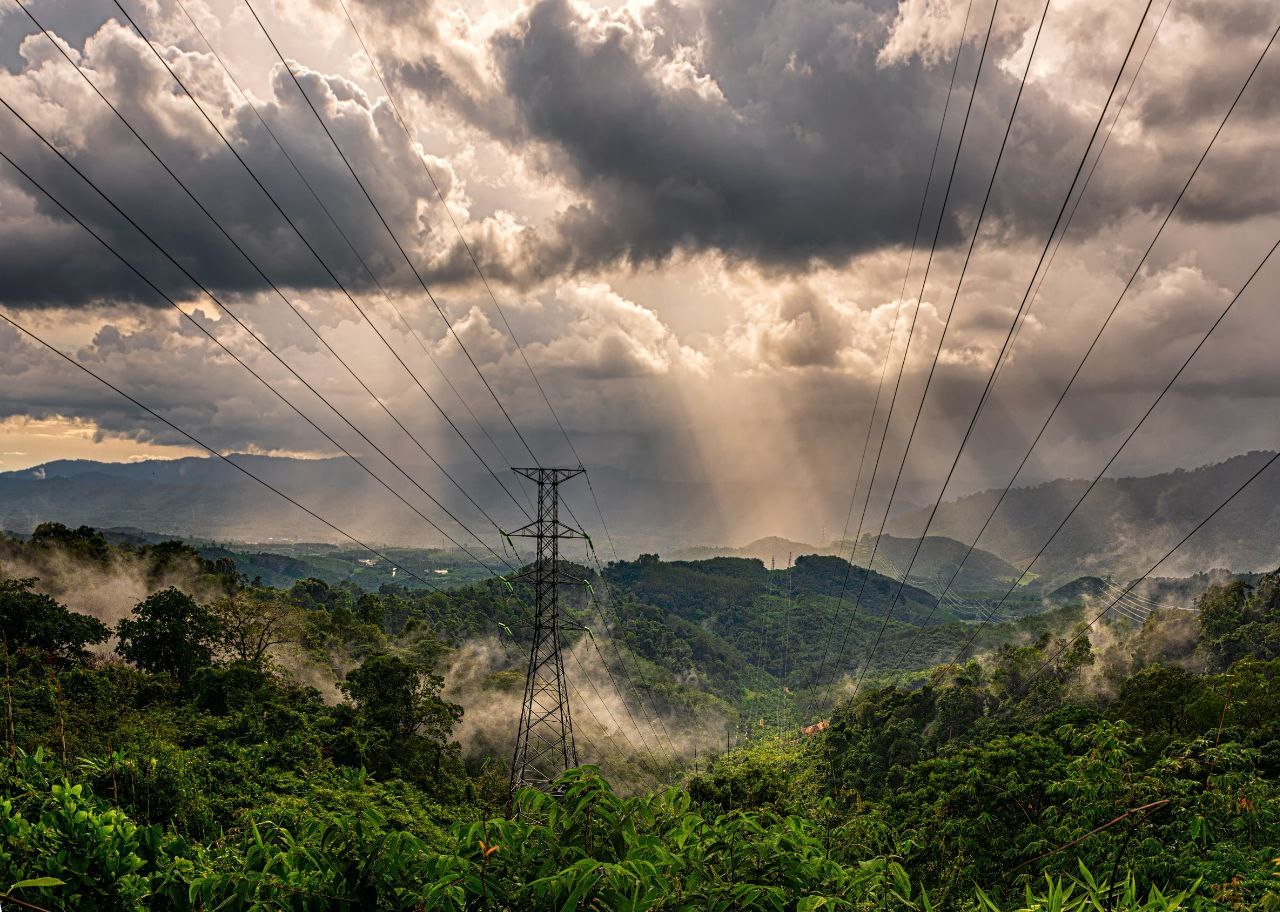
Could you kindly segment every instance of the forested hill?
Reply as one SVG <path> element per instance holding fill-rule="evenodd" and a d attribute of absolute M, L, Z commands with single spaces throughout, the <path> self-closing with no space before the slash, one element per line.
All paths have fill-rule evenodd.
<path fill-rule="evenodd" d="M 282 589 L 246 579 L 229 559 L 209 561 L 181 542 L 112 543 L 94 530 L 43 524 L 29 540 L 0 539 L 0 628 L 5 674 L 0 739 L 0 904 L 61 912 L 234 912 L 366 909 L 376 912 L 597 910 L 930 912 L 1239 912 L 1280 908 L 1275 872 L 1280 839 L 1280 573 L 1208 587 L 1191 611 L 1155 611 L 1141 624 L 1113 615 L 1086 629 L 1080 604 L 988 627 L 967 661 L 953 661 L 974 624 L 889 622 L 871 673 L 852 685 L 885 612 L 888 581 L 872 573 L 864 579 L 875 596 L 831 625 L 844 578 L 864 578 L 837 558 L 809 557 L 779 571 L 743 558 L 665 563 L 653 556 L 609 566 L 604 580 L 585 567 L 565 567 L 594 587 L 565 587 L 567 665 L 580 769 L 565 774 L 561 797 L 522 792 L 513 817 L 506 777 L 528 646 L 520 587 L 475 582 L 447 593 L 384 583 L 377 590 L 305 577 Z M 843 663 L 832 652 L 846 623 L 858 641 Z M 909 589 L 905 617 L 920 618 L 926 595 Z"/>
<path fill-rule="evenodd" d="M 893 615 L 903 621 L 921 621 L 929 614 L 936 600 L 927 592 L 909 585 L 900 587 L 892 578 L 854 566 L 836 556 L 798 555 L 792 568 L 770 570 L 759 559 L 723 557 L 697 561 L 662 562 L 656 555 L 641 555 L 637 561 L 613 564 L 608 572 L 609 579 L 647 601 L 693 621 L 726 620 L 732 625 L 736 609 L 764 596 L 800 601 L 847 596 L 850 601 L 861 591 L 863 608 L 872 616 L 885 614 L 894 595 L 899 595 Z"/>
<path fill-rule="evenodd" d="M 651 554 L 636 560 L 611 563 L 597 584 L 595 602 L 571 587 L 563 597 L 574 620 L 607 636 L 610 631 L 669 688 L 663 699 L 673 704 L 711 706 L 703 698 L 735 705 L 749 692 L 761 708 L 775 705 L 784 687 L 794 690 L 830 681 L 856 667 L 874 640 L 882 640 L 868 667 L 873 673 L 918 671 L 959 648 L 982 609 L 980 604 L 941 603 L 930 593 L 830 556 L 801 555 L 790 568 L 770 569 L 757 559 L 733 558 L 667 562 Z M 408 576 L 396 576 L 387 562 L 330 546 L 279 546 L 285 553 L 234 550 L 203 544 L 195 548 L 138 530 L 107 533 L 46 523 L 25 539 L 0 537 L 0 572 L 12 577 L 35 577 L 39 588 L 76 609 L 114 624 L 145 596 L 173 584 L 197 596 L 207 594 L 194 581 L 214 566 L 243 577 L 257 591 L 282 593 L 306 606 L 357 606 L 362 598 L 385 597 L 394 617 L 418 616 L 440 639 L 455 645 L 500 633 L 499 621 L 519 633 L 523 622 L 516 608 L 493 595 L 493 582 L 476 585 L 477 570 L 454 552 L 390 550 L 392 558 L 451 593 L 437 598 Z M 1006 614 L 1035 615 L 1038 600 L 1024 597 L 1007 605 Z M 981 631 L 979 644 L 995 644 L 1010 633 L 999 623 Z M 595 579 L 594 571 L 579 566 L 571 574 Z M 916 637 L 921 624 L 929 627 L 928 636 Z M 816 680 L 825 663 L 824 682 Z"/>
<path fill-rule="evenodd" d="M 669 645 L 673 658 L 688 655 L 687 668 L 720 694 L 722 681 L 738 687 L 743 677 L 730 669 L 756 667 L 775 683 L 794 689 L 812 686 L 859 669 L 865 656 L 869 673 L 902 673 L 924 668 L 955 653 L 972 633 L 980 647 L 998 643 L 1022 622 L 1035 626 L 1040 603 L 1036 594 L 1021 592 L 1004 604 L 999 623 L 973 630 L 991 603 L 941 601 L 931 593 L 832 556 L 801 555 L 791 568 L 768 569 L 760 560 L 729 557 L 666 562 L 654 555 L 642 555 L 637 561 L 612 563 L 606 572 L 622 612 L 629 612 L 628 644 L 655 658 L 641 636 Z"/>
<path fill-rule="evenodd" d="M 803 555 L 847 557 L 852 553 L 856 563 L 864 567 L 870 561 L 874 550 L 874 570 L 900 579 L 918 545 L 910 580 L 930 592 L 940 592 L 962 559 L 966 561 L 951 587 L 956 592 L 982 593 L 1001 588 L 1018 575 L 1019 570 L 995 555 L 981 548 L 975 548 L 966 556 L 969 546 L 957 540 L 933 535 L 927 536 L 922 544 L 915 538 L 900 538 L 888 534 L 878 537 L 867 533 L 855 547 L 852 541 L 838 541 L 817 545 L 775 537 L 766 537 L 736 548 L 704 546 L 680 549 L 670 556 L 673 561 L 706 560 L 717 557 L 754 558 L 770 566 L 786 567 L 789 561 Z"/>
<path fill-rule="evenodd" d="M 865 536 L 857 545 L 855 560 L 862 564 L 871 558 L 873 548 L 876 556 L 873 567 L 900 578 L 908 565 L 912 567 L 910 579 L 929 591 L 940 592 L 950 581 L 963 560 L 963 564 L 951 585 L 952 591 L 973 593 L 1002 591 L 1019 575 L 1020 570 L 984 548 L 971 548 L 966 543 L 939 535 L 926 536 L 922 544 L 918 538 L 902 538 L 886 534 L 879 536 Z"/>

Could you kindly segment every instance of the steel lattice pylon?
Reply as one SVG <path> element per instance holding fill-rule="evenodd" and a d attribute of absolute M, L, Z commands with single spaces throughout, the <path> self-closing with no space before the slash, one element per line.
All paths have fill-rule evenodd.
<path fill-rule="evenodd" d="M 559 615 L 558 592 L 561 583 L 558 542 L 562 539 L 587 538 L 582 531 L 560 522 L 558 485 L 584 472 L 579 468 L 513 468 L 516 473 L 537 483 L 537 519 L 510 535 L 535 539 L 537 552 L 532 566 L 517 578 L 532 583 L 535 597 L 532 636 L 524 697 L 512 765 L 511 791 L 526 787 L 547 791 L 565 770 L 577 765 L 572 722 L 560 642 L 561 620 Z"/>

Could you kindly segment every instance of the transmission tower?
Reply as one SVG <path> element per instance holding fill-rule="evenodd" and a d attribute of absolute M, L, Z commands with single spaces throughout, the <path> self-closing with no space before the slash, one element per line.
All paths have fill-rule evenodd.
<path fill-rule="evenodd" d="M 548 791 L 562 772 L 578 764 L 561 649 L 558 593 L 561 580 L 559 561 L 559 541 L 563 539 L 586 539 L 586 534 L 559 521 L 559 484 L 584 472 L 579 468 L 513 468 L 516 473 L 537 483 L 537 519 L 510 534 L 536 540 L 536 555 L 532 566 L 517 578 L 531 582 L 535 597 L 532 637 L 523 702 L 512 765 L 511 790 L 530 787 Z"/>

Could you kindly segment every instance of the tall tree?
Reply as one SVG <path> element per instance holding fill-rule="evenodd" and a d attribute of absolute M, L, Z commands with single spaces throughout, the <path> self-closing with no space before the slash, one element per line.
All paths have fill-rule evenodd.
<path fill-rule="evenodd" d="M 225 644 L 234 658 L 256 666 L 263 665 L 272 647 L 298 641 L 302 635 L 301 612 L 296 606 L 268 592 L 239 592 L 218 602 L 213 608 L 222 625 Z"/>
<path fill-rule="evenodd" d="M 50 596 L 34 591 L 36 578 L 0 579 L 0 630 L 9 649 L 29 649 L 51 654 L 67 659 L 81 659 L 87 656 L 87 646 L 106 642 L 111 630 L 95 618 L 73 612 Z"/>
<path fill-rule="evenodd" d="M 168 673 L 181 682 L 187 682 L 197 670 L 212 663 L 215 650 L 223 641 L 226 631 L 224 623 L 215 611 L 175 588 L 171 587 L 146 598 L 133 609 L 132 616 L 121 621 L 117 627 L 118 653 L 144 670 L 154 673 Z"/>

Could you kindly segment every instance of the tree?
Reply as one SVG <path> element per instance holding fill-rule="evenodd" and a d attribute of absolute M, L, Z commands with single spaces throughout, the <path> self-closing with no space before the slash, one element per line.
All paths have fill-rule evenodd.
<path fill-rule="evenodd" d="M 1254 589 L 1239 580 L 1225 586 L 1211 586 L 1199 600 L 1201 646 L 1219 668 L 1224 669 L 1240 659 L 1249 657 L 1263 659 L 1280 658 L 1280 571 L 1265 575 Z"/>
<path fill-rule="evenodd" d="M 152 673 L 168 673 L 180 682 L 186 683 L 198 669 L 212 664 L 215 649 L 224 639 L 226 631 L 223 621 L 211 607 L 201 605 L 188 595 L 175 588 L 171 587 L 148 597 L 134 607 L 131 617 L 121 621 L 117 628 L 119 654 L 142 669 Z"/>
<path fill-rule="evenodd" d="M 299 641 L 302 635 L 301 609 L 267 593 L 243 592 L 228 597 L 217 603 L 214 609 L 223 629 L 223 640 L 235 659 L 260 667 L 272 647 L 286 643 Z"/>
<path fill-rule="evenodd" d="M 34 591 L 36 578 L 0 579 L 0 630 L 9 649 L 30 649 L 53 654 L 66 659 L 86 658 L 88 646 L 106 642 L 111 630 L 95 618 L 73 612 L 50 596 Z"/>
<path fill-rule="evenodd" d="M 442 781 L 442 761 L 447 753 L 456 753 L 456 745 L 450 750 L 448 742 L 453 726 L 462 717 L 462 707 L 445 701 L 440 695 L 443 679 L 398 656 L 378 653 L 367 659 L 339 686 L 357 706 L 356 723 L 351 732 L 356 742 L 350 749 L 362 765 L 380 773 L 391 773 L 423 784 Z"/>
<path fill-rule="evenodd" d="M 111 560 L 111 548 L 102 533 L 88 526 L 82 526 L 73 530 L 61 523 L 48 522 L 37 525 L 30 538 L 30 545 L 36 549 L 59 549 L 68 554 L 90 562 L 105 564 Z"/>
<path fill-rule="evenodd" d="M 354 615 L 363 623 L 376 625 L 380 628 L 384 626 L 386 615 L 386 606 L 381 596 L 373 593 L 363 593 L 356 601 L 354 607 Z"/>
<path fill-rule="evenodd" d="M 1245 656 L 1247 644 L 1240 639 L 1239 631 L 1247 622 L 1247 608 L 1252 595 L 1252 588 L 1247 582 L 1236 580 L 1225 586 L 1212 585 L 1198 600 L 1201 645 L 1203 649 L 1213 657 L 1220 668 L 1224 669 L 1237 659 Z"/>
<path fill-rule="evenodd" d="M 1116 700 L 1110 708 L 1110 716 L 1131 722 L 1144 732 L 1164 732 L 1170 735 L 1204 730 L 1207 722 L 1213 721 L 1213 712 L 1198 719 L 1193 711 L 1206 689 L 1203 676 L 1195 675 L 1176 665 L 1153 664 L 1142 669 L 1123 682 Z"/>
<path fill-rule="evenodd" d="M 357 705 L 363 718 L 371 725 L 399 738 L 422 736 L 442 744 L 448 737 L 454 724 L 461 716 L 462 708 L 439 697 L 443 679 L 435 675 L 424 673 L 421 668 L 395 655 L 379 654 L 370 657 L 348 675 L 340 687 Z"/>
<path fill-rule="evenodd" d="M 363 591 L 353 585 L 341 584 L 331 587 L 322 579 L 311 577 L 297 580 L 289 591 L 290 598 L 298 605 L 309 610 L 322 609 L 332 611 L 343 609 L 349 611 L 353 609 L 356 599 Z"/>
<path fill-rule="evenodd" d="M 1027 696 L 1042 664 L 1050 641 L 1049 634 L 1041 635 L 1035 646 L 1018 646 L 1006 643 L 1000 647 L 995 657 L 995 664 L 991 674 L 991 679 L 998 692 L 1015 702 Z"/>

